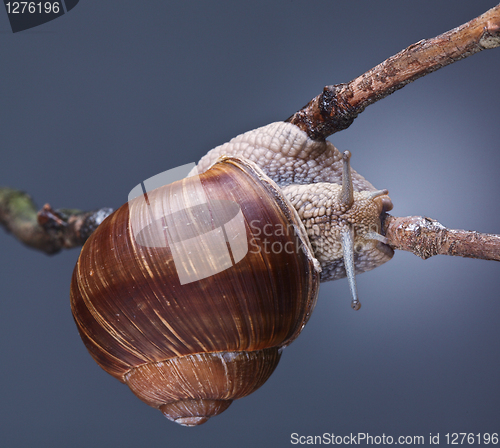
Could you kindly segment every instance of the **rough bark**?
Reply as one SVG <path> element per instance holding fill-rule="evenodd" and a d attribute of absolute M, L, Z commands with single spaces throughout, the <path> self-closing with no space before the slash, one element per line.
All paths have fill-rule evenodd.
<path fill-rule="evenodd" d="M 321 94 L 312 99 L 306 106 L 286 120 L 304 130 L 313 140 L 324 140 L 327 136 L 349 127 L 357 116 L 369 105 L 387 96 L 411 82 L 440 68 L 484 50 L 500 46 L 500 4 L 478 17 L 460 26 L 431 39 L 422 40 L 410 46 L 348 83 L 326 86 Z"/>
<path fill-rule="evenodd" d="M 384 221 L 384 232 L 390 246 L 395 249 L 409 251 L 423 259 L 436 255 L 448 255 L 500 261 L 500 235 L 479 233 L 475 231 L 448 229 L 440 223 L 432 218 L 419 216 L 395 217 L 389 215 Z"/>
<path fill-rule="evenodd" d="M 27 246 L 44 252 L 48 254 L 54 254 L 65 248 L 69 248 L 81 246 L 102 221 L 113 211 L 109 208 L 103 208 L 98 210 L 87 212 L 66 209 L 54 210 L 48 203 L 38 212 L 35 204 L 29 195 L 21 191 L 8 188 L 0 188 L 0 223 L 7 231 L 12 233 L 17 239 Z"/>
<path fill-rule="evenodd" d="M 420 77 L 447 65 L 483 50 L 500 46 L 500 4 L 469 22 L 432 39 L 423 40 L 398 53 L 349 83 L 325 87 L 322 93 L 313 99 L 303 108 L 287 120 L 306 132 L 311 139 L 322 140 L 332 134 L 349 126 L 357 116 L 369 105 L 385 97 Z M 8 188 L 0 188 L 0 224 L 26 245 L 50 254 L 55 253 L 62 249 L 82 245 L 93 231 L 112 210 L 105 208 L 87 213 L 76 210 L 53 210 L 47 203 L 39 213 L 28 194 Z M 438 254 L 458 255 L 466 257 L 500 260 L 500 236 L 448 229 L 430 218 L 416 217 L 395 218 L 389 216 L 385 223 L 385 231 L 390 245 L 397 249 L 410 251 L 423 258 Z"/>

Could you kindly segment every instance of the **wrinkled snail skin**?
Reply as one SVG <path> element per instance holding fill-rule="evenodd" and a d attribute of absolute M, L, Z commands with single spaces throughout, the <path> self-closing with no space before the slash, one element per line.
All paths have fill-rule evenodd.
<path fill-rule="evenodd" d="M 273 180 L 277 183 L 297 210 L 305 226 L 316 256 L 322 267 L 321 281 L 329 281 L 347 277 L 340 234 L 350 226 L 354 231 L 353 252 L 354 273 L 366 272 L 390 260 L 394 253 L 393 249 L 381 241 L 381 221 L 384 214 L 392 209 L 392 203 L 386 190 L 378 190 L 362 176 L 349 167 L 350 152 L 347 158 L 329 141 L 315 141 L 309 138 L 306 133 L 293 124 L 284 122 L 276 122 L 240 135 L 230 141 L 211 150 L 201 159 L 196 168 L 197 172 L 202 172 L 207 169 L 222 155 L 240 157 L 255 163 Z M 340 197 L 342 187 L 352 185 L 353 203 L 349 205 L 343 204 Z M 343 184 L 344 174 L 347 178 Z"/>
<path fill-rule="evenodd" d="M 166 417 L 184 426 L 195 426 L 224 411 L 233 400 L 251 394 L 268 379 L 278 364 L 282 350 L 298 336 L 308 321 L 317 299 L 319 282 L 348 276 L 353 296 L 352 307 L 359 310 L 354 274 L 372 269 L 390 259 L 393 253 L 380 234 L 381 218 L 392 206 L 386 190 L 378 190 L 349 167 L 349 152 L 342 154 L 329 142 L 314 142 L 295 126 L 288 123 L 274 123 L 242 135 L 211 151 L 199 161 L 197 175 L 147 193 L 147 204 L 136 199 L 124 205 L 105 220 L 84 245 L 73 274 L 71 289 L 72 312 L 82 339 L 91 355 L 103 369 L 127 385 L 145 403 L 160 410 Z M 207 215 L 216 215 L 217 203 L 236 203 L 241 213 L 241 229 L 234 234 L 246 236 L 249 251 L 239 255 L 225 225 L 226 244 L 232 251 L 230 267 L 208 275 L 199 273 L 196 281 L 182 282 L 173 246 L 147 244 L 148 239 L 170 226 L 150 220 L 151 204 L 165 215 L 174 210 L 180 221 L 199 226 L 193 206 L 179 210 L 175 204 L 186 196 L 196 182 L 201 182 L 209 205 Z M 135 220 L 146 223 L 141 238 L 133 230 Z M 214 220 L 212 224 L 215 232 L 222 225 Z M 192 269 L 190 260 L 182 261 Z M 180 244 L 188 244 L 179 236 Z"/>

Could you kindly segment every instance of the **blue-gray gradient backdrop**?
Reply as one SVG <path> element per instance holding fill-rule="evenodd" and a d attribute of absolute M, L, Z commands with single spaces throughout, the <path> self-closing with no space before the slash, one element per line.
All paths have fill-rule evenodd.
<path fill-rule="evenodd" d="M 88 209 L 125 203 L 129 190 L 141 181 L 164 170 L 196 160 L 209 149 L 249 129 L 287 118 L 327 85 L 349 81 L 410 44 L 458 26 L 495 5 L 495 0 L 461 1 L 274 1 L 230 2 L 82 0 L 69 14 L 31 30 L 12 35 L 6 13 L 0 10 L 0 184 L 29 191 L 39 205 Z M 128 389 L 96 366 L 81 342 L 69 311 L 69 282 L 79 251 L 75 249 L 52 257 L 27 249 L 2 230 L 0 234 L 0 434 L 2 447 L 256 447 L 290 447 L 292 433 L 308 435 L 364 433 L 395 436 L 440 434 L 441 445 L 451 432 L 500 433 L 500 305 L 499 296 L 500 264 L 493 262 L 439 256 L 425 261 L 401 251 L 386 265 L 357 277 L 363 307 L 360 312 L 352 312 L 346 280 L 322 284 L 318 304 L 302 335 L 285 351 L 276 372 L 259 391 L 232 404 L 228 411 L 199 428 L 178 427 L 134 397 Z M 421 79 L 365 110 L 349 129 L 329 138 L 339 149 L 352 151 L 352 166 L 378 187 L 390 189 L 395 215 L 428 215 L 451 227 L 500 234 L 499 49 L 484 51 Z"/>

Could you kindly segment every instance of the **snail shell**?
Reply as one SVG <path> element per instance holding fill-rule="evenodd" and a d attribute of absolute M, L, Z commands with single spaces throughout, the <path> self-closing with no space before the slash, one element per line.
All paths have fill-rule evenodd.
<path fill-rule="evenodd" d="M 235 158 L 223 158 L 202 174 L 148 192 L 146 200 L 140 198 L 124 205 L 105 220 L 84 245 L 73 274 L 71 286 L 71 308 L 80 334 L 89 352 L 103 369 L 130 387 L 134 394 L 149 405 L 159 409 L 168 418 L 186 426 L 198 425 L 225 410 L 234 399 L 244 397 L 259 388 L 270 376 L 279 362 L 281 350 L 297 337 L 308 320 L 317 299 L 320 267 L 312 253 L 305 229 L 297 213 L 275 183 L 251 162 Z M 178 245 L 187 253 L 194 235 L 204 233 L 204 228 L 189 234 L 188 224 L 196 226 L 199 220 L 193 219 L 199 209 L 189 204 L 190 188 L 200 181 L 207 199 L 205 211 L 214 233 L 225 227 L 225 246 L 231 249 L 230 267 L 222 270 L 212 269 L 218 261 L 209 259 L 207 266 L 198 269 L 196 257 L 175 262 Z M 236 205 L 241 216 L 240 229 L 246 236 L 247 247 L 233 245 L 235 233 L 216 220 L 221 201 Z M 149 215 L 152 208 L 164 216 L 172 215 L 179 224 L 174 244 L 147 244 L 160 233 L 171 225 Z M 192 278 L 184 281 L 179 268 L 191 269 Z M 135 233 L 133 222 L 140 222 L 143 234 Z"/>

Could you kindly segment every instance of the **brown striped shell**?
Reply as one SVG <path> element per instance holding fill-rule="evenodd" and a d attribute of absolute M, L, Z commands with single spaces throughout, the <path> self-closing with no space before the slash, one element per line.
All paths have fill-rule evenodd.
<path fill-rule="evenodd" d="M 71 289 L 72 312 L 82 338 L 91 355 L 102 368 L 127 385 L 144 402 L 160 410 L 170 419 L 187 426 L 198 425 L 225 410 L 234 399 L 244 397 L 259 388 L 270 376 L 279 362 L 281 350 L 297 337 L 308 320 L 316 301 L 319 283 L 319 268 L 298 215 L 273 181 L 251 162 L 233 158 L 222 158 L 203 174 L 161 187 L 123 206 L 106 219 L 84 245 L 73 274 Z M 207 221 L 214 233 L 224 227 L 225 246 L 231 254 L 229 266 L 208 276 L 197 267 L 204 253 L 188 258 L 190 236 L 205 233 Z M 198 206 L 182 208 L 175 201 L 183 201 L 190 194 L 175 191 L 188 191 L 197 181 L 206 195 L 205 224 L 200 224 Z M 220 204 L 237 204 L 241 227 L 230 227 L 231 213 L 220 216 Z M 147 244 L 156 232 L 169 232 L 168 244 Z M 191 269 L 197 276 L 196 280 L 182 281 L 181 268 Z M 244 235 L 247 246 L 235 245 L 235 237 Z M 138 235 L 134 222 L 141 222 L 142 234 Z M 157 219 L 159 212 L 168 218 Z M 198 229 L 193 233 L 190 224 Z"/>

